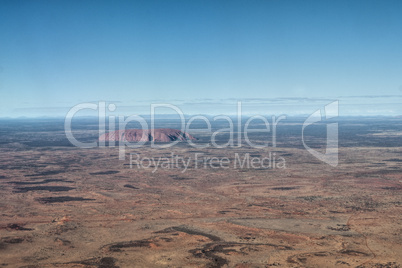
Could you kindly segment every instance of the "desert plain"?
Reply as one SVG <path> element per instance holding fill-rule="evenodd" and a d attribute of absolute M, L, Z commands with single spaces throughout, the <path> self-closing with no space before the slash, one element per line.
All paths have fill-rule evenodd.
<path fill-rule="evenodd" d="M 315 158 L 302 146 L 300 138 L 300 124 L 296 121 L 279 127 L 276 147 L 256 148 L 245 143 L 241 146 L 195 148 L 183 142 L 169 148 L 153 148 L 149 146 L 125 149 L 125 160 L 119 160 L 119 147 L 76 148 L 66 141 L 62 122 L 56 121 L 2 120 L 0 131 L 0 267 L 240 267 L 400 267 L 402 263 L 402 118 L 364 119 L 343 119 L 339 126 L 339 161 L 337 166 L 331 166 Z M 83 141 L 96 140 L 98 136 L 96 126 L 84 122 L 76 128 L 75 135 Z M 325 143 L 325 127 L 305 134 L 311 147 L 321 151 Z M 246 158 L 266 159 L 265 165 L 238 165 Z M 208 140 L 204 132 L 193 132 L 200 144 Z M 265 139 L 264 133 L 258 133 L 250 138 L 257 142 Z M 164 166 L 158 165 L 150 159 L 161 159 L 166 162 Z M 215 160 L 224 158 L 226 162 L 222 166 Z M 183 164 L 180 159 L 186 160 L 186 169 Z M 141 158 L 142 165 L 136 165 Z"/>

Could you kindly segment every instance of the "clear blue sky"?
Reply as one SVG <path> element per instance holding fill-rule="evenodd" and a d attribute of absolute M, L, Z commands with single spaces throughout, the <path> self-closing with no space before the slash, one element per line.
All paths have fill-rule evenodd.
<path fill-rule="evenodd" d="M 286 1 L 282 0 L 250 1 L 179 1 L 175 0 L 149 1 L 0 1 L 0 116 L 14 116 L 63 115 L 72 106 L 82 102 L 105 100 L 125 107 L 144 106 L 148 103 L 166 101 L 190 107 L 187 112 L 205 112 L 204 103 L 210 103 L 208 112 L 213 113 L 217 103 L 228 103 L 246 99 L 261 99 L 261 105 L 277 103 L 277 98 L 282 98 L 282 110 L 291 109 L 294 103 L 307 102 L 301 98 L 320 99 L 338 99 L 345 104 L 354 106 L 354 114 L 402 114 L 402 1 L 352 1 Z M 377 106 L 373 100 L 374 95 L 382 95 L 382 101 Z"/>

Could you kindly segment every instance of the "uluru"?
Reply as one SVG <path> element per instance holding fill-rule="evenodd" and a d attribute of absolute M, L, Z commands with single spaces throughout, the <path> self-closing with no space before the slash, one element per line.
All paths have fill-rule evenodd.
<path fill-rule="evenodd" d="M 180 130 L 167 128 L 161 128 L 159 129 L 135 129 L 119 130 L 103 134 L 99 137 L 99 141 L 116 141 L 139 142 L 145 142 L 149 141 L 162 142 L 180 141 L 193 140 L 197 139 L 187 133 Z"/>

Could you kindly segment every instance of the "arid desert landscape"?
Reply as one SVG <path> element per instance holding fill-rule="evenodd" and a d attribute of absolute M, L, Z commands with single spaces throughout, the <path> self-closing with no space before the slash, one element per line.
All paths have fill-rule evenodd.
<path fill-rule="evenodd" d="M 119 148 L 107 146 L 88 149 L 74 147 L 65 137 L 62 120 L 5 120 L 0 121 L 0 267 L 257 267 L 400 267 L 402 263 L 402 117 L 386 118 L 344 118 L 339 121 L 339 165 L 333 167 L 315 158 L 302 145 L 300 135 L 301 124 L 298 120 L 289 120 L 278 127 L 276 147 L 254 148 L 246 143 L 241 146 L 195 148 L 183 141 L 169 148 L 155 148 L 145 145 L 140 148 L 125 148 L 125 160 L 119 160 Z M 75 136 L 82 141 L 95 141 L 99 138 L 96 122 L 81 120 L 74 126 Z M 325 146 L 325 126 L 318 126 L 305 133 L 308 145 L 321 151 Z M 208 143 L 208 134 L 194 131 L 191 135 L 197 138 L 196 144 Z M 269 139 L 264 133 L 255 133 L 249 138 L 256 143 Z M 264 158 L 266 162 L 247 165 L 248 160 Z M 175 127 L 175 122 L 162 121 L 160 127 Z M 226 162 L 222 165 L 215 160 L 224 158 Z M 165 164 L 157 163 L 154 159 L 162 159 Z M 218 136 L 225 143 L 226 136 Z"/>

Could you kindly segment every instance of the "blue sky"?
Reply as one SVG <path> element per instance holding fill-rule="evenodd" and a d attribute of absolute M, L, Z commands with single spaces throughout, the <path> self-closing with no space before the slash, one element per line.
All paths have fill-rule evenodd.
<path fill-rule="evenodd" d="M 340 100 L 342 115 L 398 115 L 402 114 L 402 1 L 272 1 L 179 1 L 175 0 L 149 1 L 9 1 L 0 0 L 0 117 L 35 116 L 64 116 L 73 105 L 84 102 L 106 101 L 117 104 L 117 113 L 131 114 L 149 112 L 149 103 L 168 102 L 182 107 L 185 113 L 225 113 L 224 105 L 236 107 L 237 99 L 246 102 L 258 113 L 284 113 L 293 114 L 313 112 L 331 100 Z M 378 100 L 373 96 L 382 96 Z"/>

